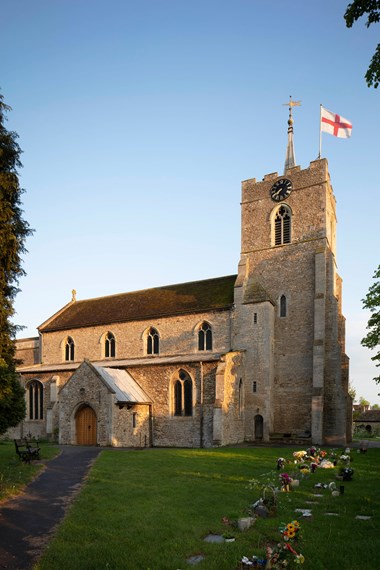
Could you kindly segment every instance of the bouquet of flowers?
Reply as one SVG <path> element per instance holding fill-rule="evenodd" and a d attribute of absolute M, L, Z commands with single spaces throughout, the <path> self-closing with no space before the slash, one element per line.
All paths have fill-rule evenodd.
<path fill-rule="evenodd" d="M 292 481 L 292 479 L 288 473 L 281 473 L 279 476 L 282 486 L 281 488 L 283 492 L 284 491 L 289 492 L 290 488 L 290 485 Z"/>
<path fill-rule="evenodd" d="M 293 560 L 296 564 L 303 564 L 305 559 L 303 555 L 295 550 L 295 545 L 296 541 L 301 539 L 300 530 L 300 526 L 299 521 L 295 520 L 286 524 L 282 523 L 279 529 L 283 539 L 283 542 L 273 547 L 267 546 L 267 564 L 266 568 L 274 569 L 287 567 L 289 564 L 289 558 Z"/>
<path fill-rule="evenodd" d="M 279 530 L 282 535 L 285 542 L 292 542 L 301 539 L 300 524 L 296 519 L 287 524 L 282 523 Z"/>
<path fill-rule="evenodd" d="M 295 463 L 303 462 L 304 461 L 306 456 L 307 456 L 307 452 L 303 450 L 301 451 L 299 451 L 293 452 L 294 462 Z"/>
<path fill-rule="evenodd" d="M 343 481 L 351 481 L 354 473 L 354 471 L 352 468 L 348 467 L 343 467 L 345 468 L 341 468 L 339 472 L 340 477 L 342 477 Z"/>
<path fill-rule="evenodd" d="M 312 446 L 306 450 L 308 456 L 313 457 L 319 455 L 320 450 L 314 446 Z"/>
<path fill-rule="evenodd" d="M 280 456 L 277 460 L 277 470 L 279 470 L 284 467 L 284 466 L 286 462 L 285 458 L 281 457 Z"/>

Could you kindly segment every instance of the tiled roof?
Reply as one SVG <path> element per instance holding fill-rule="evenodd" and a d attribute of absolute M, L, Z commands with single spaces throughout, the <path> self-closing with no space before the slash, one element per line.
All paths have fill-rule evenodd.
<path fill-rule="evenodd" d="M 73 301 L 39 327 L 40 332 L 47 332 L 123 322 L 205 311 L 225 309 L 232 306 L 234 297 L 234 285 L 237 275 L 232 275 L 223 277 L 155 288 L 80 301 Z"/>

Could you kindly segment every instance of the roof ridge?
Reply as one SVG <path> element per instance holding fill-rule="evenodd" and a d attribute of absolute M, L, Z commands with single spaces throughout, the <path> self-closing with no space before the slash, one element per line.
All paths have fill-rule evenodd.
<path fill-rule="evenodd" d="M 191 281 L 176 283 L 175 284 L 163 285 L 152 287 L 148 287 L 144 289 L 139 289 L 131 291 L 127 291 L 108 295 L 103 295 L 96 297 L 92 297 L 85 299 L 75 301 L 76 304 L 80 303 L 89 302 L 95 301 L 99 299 L 109 299 L 120 296 L 125 295 L 140 293 L 144 293 L 148 291 L 163 289 L 173 288 L 197 283 L 202 283 L 219 280 L 232 278 L 236 278 L 238 274 L 231 274 L 229 275 Z M 72 303 L 71 301 L 60 310 L 62 310 Z"/>
<path fill-rule="evenodd" d="M 54 315 L 39 327 L 40 332 L 50 332 L 54 330 L 67 330 L 91 326 L 134 321 L 171 316 L 175 315 L 227 309 L 233 305 L 234 294 L 233 292 L 236 279 L 236 274 L 231 275 L 162 286 L 72 302 Z"/>

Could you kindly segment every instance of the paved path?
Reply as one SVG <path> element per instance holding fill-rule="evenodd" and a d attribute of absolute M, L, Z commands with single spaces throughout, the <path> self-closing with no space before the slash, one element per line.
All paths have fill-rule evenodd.
<path fill-rule="evenodd" d="M 0 567 L 9 570 L 27 570 L 32 568 L 33 563 L 49 540 L 57 524 L 63 519 L 67 507 L 79 489 L 91 465 L 101 450 L 97 447 L 62 446 L 60 455 L 47 463 L 46 468 L 41 475 L 27 486 L 24 493 L 0 507 Z"/>

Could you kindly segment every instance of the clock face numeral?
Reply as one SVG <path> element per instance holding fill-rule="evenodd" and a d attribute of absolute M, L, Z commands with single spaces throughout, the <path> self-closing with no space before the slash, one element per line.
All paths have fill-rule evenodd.
<path fill-rule="evenodd" d="M 270 191 L 270 195 L 272 199 L 277 202 L 283 200 L 289 196 L 292 190 L 292 182 L 288 179 L 283 178 L 276 181 L 272 187 Z"/>

